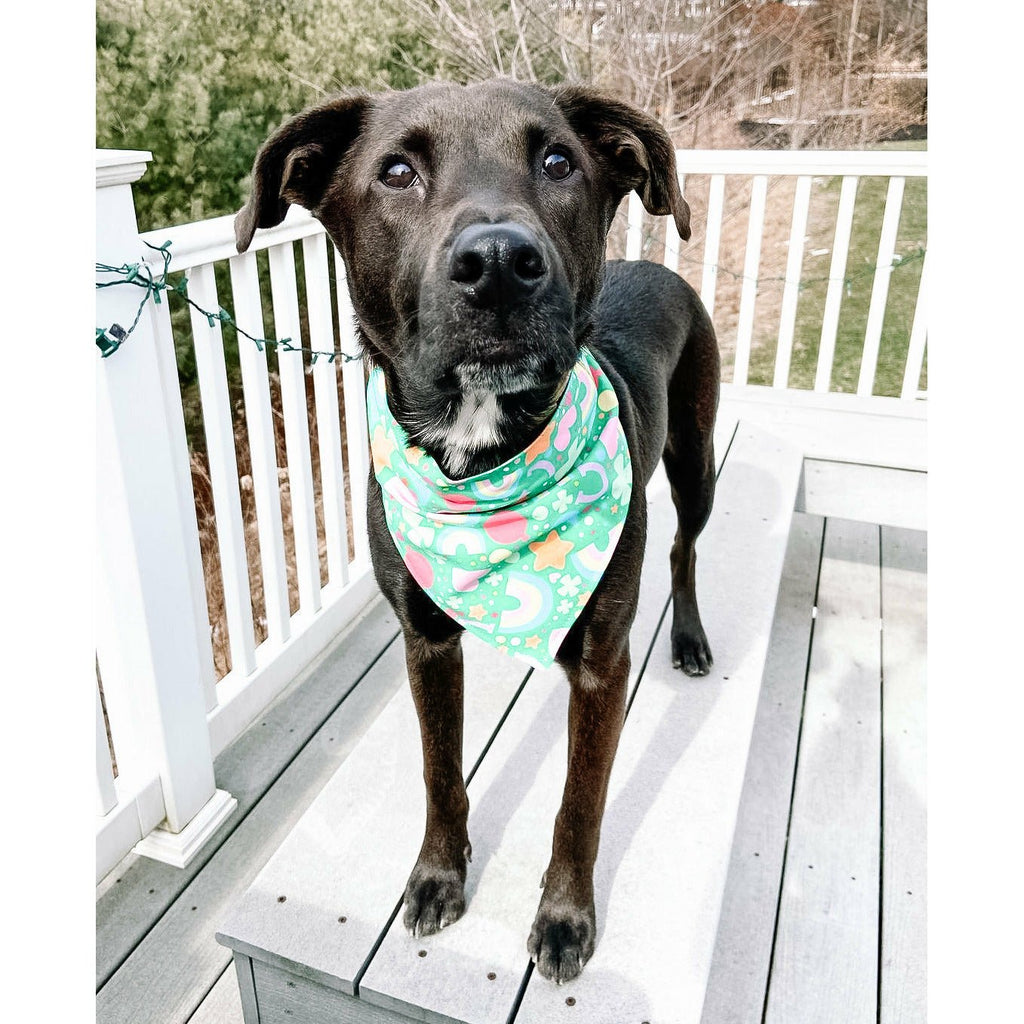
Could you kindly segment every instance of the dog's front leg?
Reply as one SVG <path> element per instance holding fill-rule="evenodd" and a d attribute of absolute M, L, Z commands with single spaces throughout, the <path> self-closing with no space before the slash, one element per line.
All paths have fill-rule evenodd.
<path fill-rule="evenodd" d="M 542 883 L 544 890 L 528 942 L 528 950 L 543 977 L 562 983 L 577 976 L 594 951 L 596 922 L 593 889 L 593 872 L 610 773 L 624 717 L 629 661 L 628 641 L 613 655 L 602 652 L 599 672 L 588 666 L 587 659 L 567 667 L 570 681 L 568 772 L 561 805 L 555 824 L 551 858 Z"/>
<path fill-rule="evenodd" d="M 407 631 L 405 639 L 409 680 L 420 723 L 427 806 L 425 834 L 419 856 L 405 889 L 404 925 L 415 935 L 430 935 L 459 919 L 465 910 L 464 885 L 470 849 L 467 826 L 469 804 L 462 769 L 463 706 L 463 660 L 459 634 L 438 643 Z"/>

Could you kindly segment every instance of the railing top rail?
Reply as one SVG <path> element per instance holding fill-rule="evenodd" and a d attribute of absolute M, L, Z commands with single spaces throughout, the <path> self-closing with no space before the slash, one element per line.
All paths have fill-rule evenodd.
<path fill-rule="evenodd" d="M 143 233 L 139 236 L 147 243 L 159 247 L 168 240 L 172 241 L 169 271 L 175 272 L 229 258 L 237 255 L 233 222 L 234 214 Z M 324 228 L 303 208 L 291 206 L 284 221 L 275 228 L 257 230 L 248 251 L 257 251 L 283 242 L 294 241 L 323 232 Z M 162 270 L 162 259 L 158 257 L 148 261 Z"/>
<path fill-rule="evenodd" d="M 698 150 L 676 149 L 677 167 L 682 174 L 696 174 L 843 175 L 927 176 L 928 152 L 919 150 L 770 150 Z"/>
<path fill-rule="evenodd" d="M 152 160 L 152 153 L 149 151 L 96 148 L 95 153 L 95 168 L 101 168 L 139 162 L 148 162 Z"/>
<path fill-rule="evenodd" d="M 144 174 L 148 163 L 153 159 L 151 151 L 127 150 L 95 149 L 96 188 L 102 188 L 122 184 L 132 184 Z"/>

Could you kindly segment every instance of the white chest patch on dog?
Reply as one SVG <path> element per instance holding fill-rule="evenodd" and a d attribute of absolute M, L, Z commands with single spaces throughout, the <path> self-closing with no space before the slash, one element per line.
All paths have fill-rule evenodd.
<path fill-rule="evenodd" d="M 464 395 L 455 417 L 446 428 L 435 429 L 427 440 L 442 447 L 445 451 L 451 472 L 457 477 L 463 473 L 473 453 L 481 448 L 496 445 L 499 440 L 499 431 L 502 415 L 496 396 L 493 392 L 471 391 Z"/>

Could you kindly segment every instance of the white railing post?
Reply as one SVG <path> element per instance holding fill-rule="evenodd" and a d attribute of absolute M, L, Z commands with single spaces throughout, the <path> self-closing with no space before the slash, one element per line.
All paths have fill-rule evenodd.
<path fill-rule="evenodd" d="M 167 820 L 135 847 L 141 853 L 183 867 L 233 809 L 237 801 L 215 787 L 207 710 L 206 683 L 209 653 L 203 651 L 196 617 L 208 615 L 205 606 L 197 608 L 194 559 L 198 556 L 194 519 L 182 518 L 182 488 L 189 479 L 188 454 L 170 416 L 181 416 L 180 406 L 171 412 L 165 399 L 168 361 L 161 358 L 157 345 L 169 342 L 158 332 L 151 309 L 146 308 L 126 342 L 106 359 L 96 353 L 97 549 L 103 599 L 97 619 L 97 649 L 109 717 L 118 755 L 119 780 L 158 775 Z M 139 239 L 131 186 L 144 172 L 150 153 L 97 151 L 97 263 L 115 266 L 141 261 L 146 253 Z M 143 294 L 140 288 L 124 285 L 97 290 L 97 326 L 131 326 Z M 97 281 L 116 280 L 118 275 L 100 274 Z"/>
<path fill-rule="evenodd" d="M 628 220 L 625 259 L 630 260 L 638 260 L 642 257 L 643 247 L 643 204 L 637 192 L 630 192 L 628 200 Z"/>
<path fill-rule="evenodd" d="M 98 814 L 104 816 L 116 806 L 117 800 L 115 783 L 109 751 L 101 699 L 97 689 L 96 700 L 96 749 Z"/>

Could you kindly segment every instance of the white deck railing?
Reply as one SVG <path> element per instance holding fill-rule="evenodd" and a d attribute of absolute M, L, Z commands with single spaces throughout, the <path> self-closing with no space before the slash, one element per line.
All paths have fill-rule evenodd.
<path fill-rule="evenodd" d="M 732 385 L 745 386 L 748 380 L 762 252 L 762 239 L 770 179 L 793 178 L 795 182 L 772 387 L 788 388 L 802 267 L 806 260 L 805 240 L 814 178 L 841 178 L 841 184 L 832 240 L 827 288 L 813 390 L 829 392 L 844 290 L 858 184 L 863 176 L 889 179 L 878 247 L 856 394 L 869 397 L 873 392 L 892 270 L 897 257 L 897 237 L 907 178 L 924 178 L 927 173 L 927 154 L 922 151 L 785 151 L 707 150 L 677 152 L 681 184 L 687 192 L 686 178 L 709 177 L 699 291 L 703 302 L 714 318 L 725 207 L 726 184 L 728 177 L 750 179 L 750 199 L 742 272 Z M 693 267 L 679 261 L 682 244 L 671 218 L 652 219 L 645 214 L 637 193 L 629 194 L 626 258 L 640 258 L 646 228 L 663 244 L 664 264 L 697 282 Z M 924 257 L 900 398 L 912 400 L 918 398 L 926 341 Z"/>
<path fill-rule="evenodd" d="M 257 527 L 266 638 L 257 645 L 236 451 L 235 420 L 229 393 L 221 323 L 191 309 L 191 345 L 195 354 L 232 669 L 217 681 L 212 651 L 210 619 L 169 305 L 149 301 L 136 328 L 122 348 L 97 363 L 100 587 L 97 627 L 98 660 L 117 773 L 114 777 L 101 711 L 97 713 L 97 771 L 99 798 L 97 873 L 100 878 L 141 839 L 140 851 L 182 865 L 231 813 L 233 801 L 214 787 L 213 758 L 245 728 L 290 681 L 316 658 L 374 594 L 363 516 L 368 459 L 361 363 L 308 358 L 300 351 L 277 350 L 281 409 L 272 409 L 267 352 L 240 337 L 239 362 Z M 235 253 L 231 216 L 138 236 L 129 182 L 141 176 L 148 154 L 97 155 L 98 261 L 114 267 L 143 261 L 157 278 L 164 270 L 162 257 L 142 244 L 171 242 L 169 271 L 187 271 L 187 296 L 205 311 L 231 306 L 237 324 L 259 339 L 265 337 L 256 252 L 268 250 L 276 338 L 300 339 L 300 315 L 305 312 L 312 350 L 336 351 L 331 302 L 339 303 L 340 351 L 354 352 L 353 322 L 340 259 L 329 249 L 322 227 L 297 208 L 278 229 L 259 233 L 247 254 Z M 98 291 L 98 325 L 131 324 L 141 296 L 130 286 Z M 322 584 L 307 406 L 314 407 L 328 580 Z M 298 609 L 291 613 L 279 477 L 285 472 L 288 481 Z M 300 313 L 293 244 L 302 243 L 306 303 Z M 214 267 L 227 260 L 232 295 L 218 296 Z M 286 460 L 279 466 L 274 429 L 274 415 L 283 417 Z M 347 441 L 343 451 L 337 373 L 341 372 Z M 337 267 L 336 299 L 331 296 L 327 259 Z M 354 515 L 346 513 L 346 480 Z"/>
<path fill-rule="evenodd" d="M 231 669 L 216 679 L 207 595 L 169 303 L 149 301 L 128 341 L 107 359 L 97 358 L 98 540 L 97 650 L 106 715 L 97 697 L 98 878 L 139 842 L 138 851 L 183 865 L 231 813 L 235 802 L 214 785 L 213 760 L 301 670 L 310 665 L 374 595 L 363 515 L 368 462 L 362 364 L 277 350 L 280 408 L 272 408 L 268 353 L 240 336 L 238 358 L 258 536 L 261 594 L 253 595 L 236 457 L 237 443 L 220 320 L 191 309 L 191 339 L 198 375 Z M 884 318 L 906 178 L 925 175 L 925 153 L 879 153 L 703 151 L 678 154 L 687 176 L 708 176 L 701 264 L 694 273 L 670 218 L 649 219 L 633 194 L 627 208 L 625 256 L 638 259 L 655 239 L 666 264 L 699 283 L 702 300 L 714 314 L 729 175 L 750 179 L 750 200 L 735 331 L 732 386 L 748 386 L 769 180 L 796 178 L 772 379 L 775 391 L 788 389 L 813 177 L 842 177 L 813 390 L 829 391 L 859 176 L 889 177 L 856 392 L 870 397 L 885 326 Z M 97 262 L 112 266 L 143 262 L 158 277 L 165 265 L 147 246 L 171 241 L 169 271 L 186 271 L 188 296 L 205 312 L 227 307 L 238 325 L 256 338 L 266 338 L 257 251 L 267 250 L 275 338 L 299 339 L 304 318 L 312 350 L 354 352 L 353 324 L 343 265 L 318 222 L 296 207 L 276 229 L 258 232 L 248 253 L 236 255 L 231 216 L 138 235 L 130 185 L 144 173 L 150 154 L 102 151 L 97 153 Z M 899 398 L 871 400 L 902 404 L 916 399 L 925 349 L 923 268 Z M 126 286 L 98 290 L 97 325 L 131 324 L 139 307 L 139 290 Z M 291 613 L 279 474 L 287 471 L 298 609 Z M 321 586 L 320 543 L 314 509 L 319 492 L 328 581 Z M 314 482 L 308 415 L 317 426 L 319 487 Z M 286 465 L 280 466 L 274 430 L 275 415 L 283 419 Z M 254 596 L 265 610 L 265 639 L 258 643 L 253 614 Z M 300 308 L 294 244 L 301 243 L 305 300 Z M 230 296 L 218 295 L 215 267 L 227 261 Z M 106 725 L 116 754 L 115 776 Z"/>

